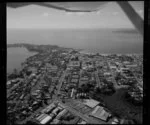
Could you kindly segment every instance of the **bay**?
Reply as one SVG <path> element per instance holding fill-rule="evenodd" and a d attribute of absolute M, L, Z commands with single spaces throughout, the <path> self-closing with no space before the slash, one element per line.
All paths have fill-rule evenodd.
<path fill-rule="evenodd" d="M 21 47 L 10 47 L 12 48 L 7 48 L 7 73 L 12 73 L 15 68 L 19 71 L 21 68 L 21 63 L 25 61 L 27 58 L 36 54 L 36 52 L 31 52 L 26 49 L 27 48 Z"/>
<path fill-rule="evenodd" d="M 14 43 L 23 43 L 40 44 L 44 44 L 57 45 L 61 47 L 66 47 L 78 49 L 83 49 L 88 52 L 110 53 L 120 53 L 125 54 L 132 53 L 130 54 L 137 53 L 143 53 L 143 36 L 142 36 L 137 32 L 130 32 L 130 30 L 125 30 L 127 32 L 122 32 L 124 29 L 117 30 L 118 31 L 117 33 L 115 29 L 35 29 L 14 29 L 10 30 L 11 29 L 7 30 L 7 43 L 13 44 Z"/>

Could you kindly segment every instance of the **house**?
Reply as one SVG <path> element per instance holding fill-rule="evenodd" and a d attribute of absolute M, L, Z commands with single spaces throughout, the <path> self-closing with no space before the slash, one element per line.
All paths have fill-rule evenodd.
<path fill-rule="evenodd" d="M 111 73 L 110 72 L 106 72 L 105 71 L 104 76 L 111 76 Z"/>
<path fill-rule="evenodd" d="M 72 79 L 71 82 L 73 83 L 77 83 L 78 81 L 78 79 Z"/>
<path fill-rule="evenodd" d="M 70 61 L 69 66 L 68 64 L 69 69 L 71 67 L 78 67 L 79 69 L 80 65 L 80 61 Z"/>
<path fill-rule="evenodd" d="M 72 75 L 72 78 L 78 79 L 79 77 L 79 75 Z"/>

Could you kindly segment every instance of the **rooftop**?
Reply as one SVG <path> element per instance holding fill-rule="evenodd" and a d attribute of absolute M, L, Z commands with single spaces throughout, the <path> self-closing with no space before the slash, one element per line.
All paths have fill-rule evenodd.
<path fill-rule="evenodd" d="M 84 104 L 92 108 L 93 108 L 99 104 L 100 102 L 97 101 L 93 99 L 85 99 L 84 102 Z"/>
<path fill-rule="evenodd" d="M 93 116 L 102 120 L 107 121 L 108 117 L 109 117 L 109 113 L 104 110 L 103 107 L 99 106 L 97 106 L 93 111 L 91 114 L 91 116 Z"/>

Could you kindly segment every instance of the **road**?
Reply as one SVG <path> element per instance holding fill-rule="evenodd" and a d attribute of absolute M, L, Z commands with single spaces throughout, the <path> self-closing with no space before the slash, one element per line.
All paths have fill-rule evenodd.
<path fill-rule="evenodd" d="M 67 70 L 65 70 L 59 80 L 58 88 L 57 93 L 57 97 L 60 92 L 61 87 L 64 79 L 67 73 Z"/>
<path fill-rule="evenodd" d="M 59 80 L 58 88 L 57 93 L 55 96 L 55 99 L 54 97 L 53 101 L 57 100 L 58 101 L 59 99 L 60 104 L 64 106 L 63 107 L 70 111 L 71 112 L 75 115 L 80 117 L 88 123 L 91 124 L 106 124 L 106 122 L 99 120 L 95 120 L 94 118 L 90 117 L 86 114 L 83 114 L 76 110 L 71 107 L 67 104 L 62 103 L 60 99 L 58 97 L 58 93 L 60 93 L 60 90 L 62 86 L 62 84 L 67 72 L 67 70 L 65 70 Z M 38 109 L 38 110 L 31 114 L 32 115 L 24 120 L 25 121 L 20 122 L 20 124 L 24 124 L 25 123 L 29 120 L 37 113 L 45 107 L 42 107 Z"/>
<path fill-rule="evenodd" d="M 72 108 L 66 104 L 64 104 L 60 102 L 61 106 L 62 104 L 63 106 L 64 107 L 75 115 L 80 117 L 84 120 L 89 124 L 106 124 L 106 122 L 101 121 L 101 123 L 98 121 L 93 119 L 85 114 L 84 115 L 76 110 Z"/>
<path fill-rule="evenodd" d="M 77 89 L 80 85 L 80 80 L 82 76 L 83 71 L 84 70 L 80 69 L 79 80 L 79 84 L 78 82 Z"/>
<path fill-rule="evenodd" d="M 99 88 L 101 88 L 101 84 L 98 76 L 98 70 L 95 71 L 96 81 L 97 83 Z"/>

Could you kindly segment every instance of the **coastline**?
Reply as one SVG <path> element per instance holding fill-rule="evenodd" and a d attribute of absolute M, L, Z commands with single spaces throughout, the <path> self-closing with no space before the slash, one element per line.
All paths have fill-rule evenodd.
<path fill-rule="evenodd" d="M 38 45 L 26 44 L 21 44 L 15 43 L 17 44 L 9 44 L 8 43 L 7 48 L 22 47 L 25 48 L 30 52 L 35 52 L 37 53 L 33 55 L 26 58 L 25 61 L 24 61 L 20 63 L 24 63 L 31 58 L 39 54 L 44 52 L 45 50 L 46 49 L 41 49 L 42 47 L 41 48 L 42 45 Z M 72 50 L 76 50 L 80 53 L 87 54 L 96 54 L 105 55 L 103 56 L 108 55 L 113 55 L 114 54 L 122 56 L 123 55 L 130 55 L 128 56 L 133 55 L 144 55 L 141 53 L 131 53 L 133 54 L 129 53 L 122 53 L 124 54 L 120 53 L 105 53 L 95 52 L 91 52 L 85 49 L 73 49 L 72 47 Z M 22 71 L 23 67 L 21 67 L 18 69 L 17 67 L 17 71 Z M 7 76 L 13 73 L 13 71 L 11 72 L 7 72 Z M 52 45 L 52 46 L 53 47 L 60 48 L 62 48 L 54 45 Z M 47 46 L 45 45 L 43 45 L 43 46 Z M 49 46 L 51 46 L 50 44 Z"/>
<path fill-rule="evenodd" d="M 103 55 L 114 55 L 112 54 L 121 55 L 143 55 L 143 53 L 106 53 L 96 52 L 92 52 L 85 49 L 81 49 L 80 48 L 79 53 L 90 54 L 98 54 L 96 53 Z"/>
<path fill-rule="evenodd" d="M 39 52 L 36 51 L 32 51 L 28 49 L 27 47 L 23 47 L 23 48 L 26 48 L 28 52 L 32 53 L 33 55 L 31 55 L 26 58 L 26 57 L 25 60 L 20 62 L 20 66 L 18 66 L 17 68 L 14 67 L 14 68 L 9 70 L 7 69 L 8 66 L 6 67 L 6 70 L 7 70 L 7 76 L 11 75 L 11 74 L 13 74 L 13 71 L 16 69 L 17 70 L 17 72 L 19 72 L 22 71 L 23 67 L 21 66 L 22 63 L 26 62 L 26 60 L 28 60 L 30 58 L 38 54 Z M 8 48 L 18 48 L 18 47 L 7 47 L 7 50 Z M 19 47 L 20 49 L 21 47 Z M 7 59 L 7 61 L 9 60 Z M 7 64 L 7 65 L 9 65 Z"/>

